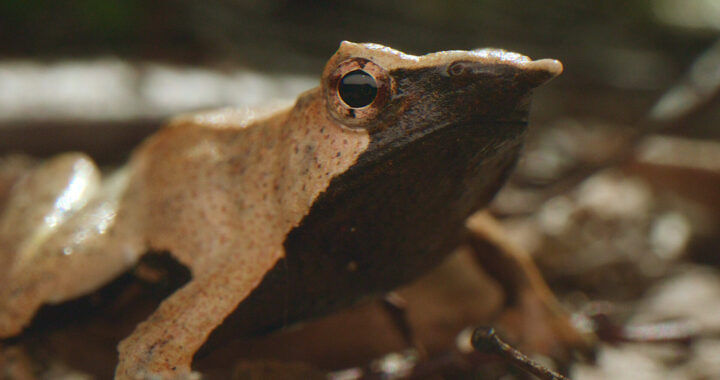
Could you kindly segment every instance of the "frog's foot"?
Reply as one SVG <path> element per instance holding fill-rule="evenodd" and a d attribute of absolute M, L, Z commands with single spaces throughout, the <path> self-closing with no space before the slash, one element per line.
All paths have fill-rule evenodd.
<path fill-rule="evenodd" d="M 120 355 L 120 360 L 115 372 L 115 380 L 198 380 L 202 378 L 199 373 L 191 371 L 189 362 L 181 364 L 167 358 L 159 358 L 160 355 L 153 355 L 154 347 L 142 347 L 145 349 L 138 349 L 138 347 L 132 347 L 139 353 L 127 354 L 127 345 L 134 342 L 130 342 L 126 339 L 119 347 Z"/>
<path fill-rule="evenodd" d="M 525 352 L 533 352 L 543 354 L 561 360 L 569 359 L 572 352 L 578 352 L 584 355 L 591 354 L 595 338 L 592 334 L 583 332 L 572 323 L 571 316 L 567 313 L 536 294 L 531 287 L 520 291 L 516 296 L 515 304 L 504 309 L 497 318 L 495 324 L 507 336 L 509 341 L 513 342 Z"/>
<path fill-rule="evenodd" d="M 118 380 L 122 379 L 133 380 L 200 380 L 202 377 L 200 373 L 191 371 L 189 367 L 185 368 L 179 368 L 175 367 L 175 370 L 169 371 L 158 370 L 156 371 L 141 367 L 132 367 L 123 366 L 122 371 L 119 367 L 115 374 L 115 379 Z"/>

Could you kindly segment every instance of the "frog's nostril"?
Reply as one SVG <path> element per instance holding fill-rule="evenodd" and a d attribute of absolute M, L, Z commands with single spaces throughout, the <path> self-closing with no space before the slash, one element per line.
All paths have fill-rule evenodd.
<path fill-rule="evenodd" d="M 456 61 L 449 64 L 446 69 L 447 75 L 451 77 L 465 77 L 469 80 L 487 79 L 502 75 L 502 71 L 498 66 L 485 64 L 480 62 L 476 62 L 465 60 L 459 60 L 461 61 Z"/>
<path fill-rule="evenodd" d="M 466 72 L 467 67 L 467 63 L 462 61 L 457 61 L 455 62 L 454 62 L 448 66 L 447 71 L 450 76 L 457 76 L 461 75 Z"/>

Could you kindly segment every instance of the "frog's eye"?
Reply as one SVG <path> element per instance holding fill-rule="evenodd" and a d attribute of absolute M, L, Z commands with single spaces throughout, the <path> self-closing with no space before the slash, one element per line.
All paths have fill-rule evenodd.
<path fill-rule="evenodd" d="M 393 81 L 384 68 L 365 58 L 356 57 L 344 60 L 331 67 L 328 72 L 324 86 L 328 110 L 334 118 L 338 120 L 344 126 L 352 128 L 372 128 L 372 122 L 384 109 L 392 95 L 393 89 Z"/>
<path fill-rule="evenodd" d="M 338 92 L 341 99 L 349 106 L 355 108 L 360 108 L 370 105 L 376 98 L 378 91 L 377 83 L 373 76 L 362 70 L 354 70 L 344 75 L 340 81 L 338 88 Z"/>

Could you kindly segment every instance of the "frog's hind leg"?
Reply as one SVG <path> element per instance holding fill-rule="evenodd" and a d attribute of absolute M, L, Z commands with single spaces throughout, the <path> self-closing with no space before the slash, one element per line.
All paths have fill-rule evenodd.
<path fill-rule="evenodd" d="M 118 172 L 103 182 L 98 169 L 88 156 L 78 153 L 68 153 L 53 158 L 39 165 L 13 187 L 6 207 L 0 218 L 0 339 L 16 335 L 28 324 L 42 304 L 59 303 L 86 294 L 102 286 L 134 263 L 134 259 L 143 251 L 143 245 L 129 229 L 137 225 L 118 210 L 128 179 L 126 172 Z"/>
<path fill-rule="evenodd" d="M 497 321 L 500 327 L 506 326 L 511 339 L 519 343 L 524 350 L 546 354 L 558 358 L 567 358 L 569 351 L 575 350 L 586 351 L 591 347 L 592 337 L 587 333 L 579 331 L 571 322 L 570 317 L 563 309 L 543 279 L 538 269 L 531 260 L 528 253 L 508 239 L 500 223 L 486 212 L 479 212 L 470 218 L 466 224 L 470 233 L 468 241 L 481 268 L 502 286 L 505 296 L 505 306 Z"/>

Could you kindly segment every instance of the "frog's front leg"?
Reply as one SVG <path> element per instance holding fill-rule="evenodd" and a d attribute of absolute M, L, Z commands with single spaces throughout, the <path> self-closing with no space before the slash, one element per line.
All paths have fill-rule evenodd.
<path fill-rule="evenodd" d="M 511 329 L 511 338 L 527 350 L 551 355 L 557 358 L 566 357 L 569 350 L 587 351 L 591 346 L 592 337 L 578 330 L 571 322 L 569 316 L 563 309 L 527 253 L 507 238 L 506 234 L 499 222 L 486 212 L 479 212 L 469 218 L 466 224 L 470 232 L 468 241 L 474 252 L 474 256 L 484 270 L 501 285 L 505 294 L 505 307 L 497 321 L 500 325 L 507 324 Z"/>
<path fill-rule="evenodd" d="M 241 254 L 224 256 L 233 258 L 232 262 L 224 262 L 198 274 L 187 284 L 161 303 L 157 310 L 144 322 L 139 325 L 131 335 L 119 344 L 119 363 L 115 373 L 116 379 L 190 379 L 199 378 L 198 374 L 191 372 L 191 364 L 193 356 L 206 340 L 208 336 L 252 291 L 260 282 L 264 276 L 285 253 L 280 246 L 270 249 L 264 246 L 262 250 L 250 250 Z"/>

